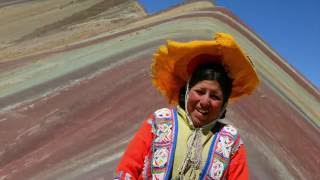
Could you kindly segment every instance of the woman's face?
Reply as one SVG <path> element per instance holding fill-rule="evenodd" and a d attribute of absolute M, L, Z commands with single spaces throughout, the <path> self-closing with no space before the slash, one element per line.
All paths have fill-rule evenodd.
<path fill-rule="evenodd" d="M 223 103 L 223 93 L 219 84 L 218 81 L 214 80 L 203 80 L 201 81 L 200 81 L 191 88 L 189 92 L 189 95 L 187 107 L 188 112 L 190 115 L 192 120 L 195 127 L 200 127 L 209 123 L 215 120 L 219 116 Z"/>

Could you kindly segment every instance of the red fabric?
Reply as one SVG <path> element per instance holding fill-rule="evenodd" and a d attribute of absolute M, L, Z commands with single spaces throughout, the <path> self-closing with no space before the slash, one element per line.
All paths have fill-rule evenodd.
<path fill-rule="evenodd" d="M 231 159 L 230 163 L 226 171 L 226 179 L 229 180 L 247 180 L 249 179 L 248 166 L 245 148 L 244 145 L 240 145 L 240 146 L 237 152 L 235 153 Z"/>
<path fill-rule="evenodd" d="M 117 167 L 116 172 L 117 174 L 121 171 L 124 173 L 129 173 L 133 178 L 131 179 L 142 179 L 142 174 L 145 156 L 149 155 L 148 154 L 151 149 L 152 140 L 153 138 L 153 134 L 151 129 L 151 125 L 148 121 L 144 121 L 142 125 L 135 135 L 134 137 L 129 144 L 126 150 Z"/>

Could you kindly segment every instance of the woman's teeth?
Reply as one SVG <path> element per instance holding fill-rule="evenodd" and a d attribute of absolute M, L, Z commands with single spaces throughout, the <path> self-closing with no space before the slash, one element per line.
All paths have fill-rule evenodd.
<path fill-rule="evenodd" d="M 199 112 L 204 115 L 208 114 L 208 111 L 207 110 L 197 109 L 198 111 Z"/>

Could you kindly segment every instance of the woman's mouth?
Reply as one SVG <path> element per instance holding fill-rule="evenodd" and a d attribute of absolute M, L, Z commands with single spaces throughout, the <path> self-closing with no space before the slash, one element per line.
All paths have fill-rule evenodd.
<path fill-rule="evenodd" d="M 208 110 L 198 109 L 199 108 L 195 109 L 202 115 L 204 116 L 208 115 L 209 111 Z"/>

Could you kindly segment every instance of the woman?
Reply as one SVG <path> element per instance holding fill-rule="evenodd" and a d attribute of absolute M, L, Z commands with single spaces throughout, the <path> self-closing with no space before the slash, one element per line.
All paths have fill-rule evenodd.
<path fill-rule="evenodd" d="M 239 179 L 248 179 L 248 169 L 244 146 L 237 131 L 233 126 L 217 121 L 225 117 L 227 103 L 245 95 L 250 94 L 258 84 L 259 80 L 252 63 L 236 43 L 231 35 L 224 33 L 217 33 L 213 40 L 200 40 L 188 42 L 182 42 L 168 41 L 166 45 L 160 47 L 158 51 L 154 56 L 152 70 L 152 81 L 156 88 L 166 97 L 173 108 L 165 108 L 155 111 L 143 124 L 129 145 L 117 168 L 117 174 L 115 179 Z"/>

